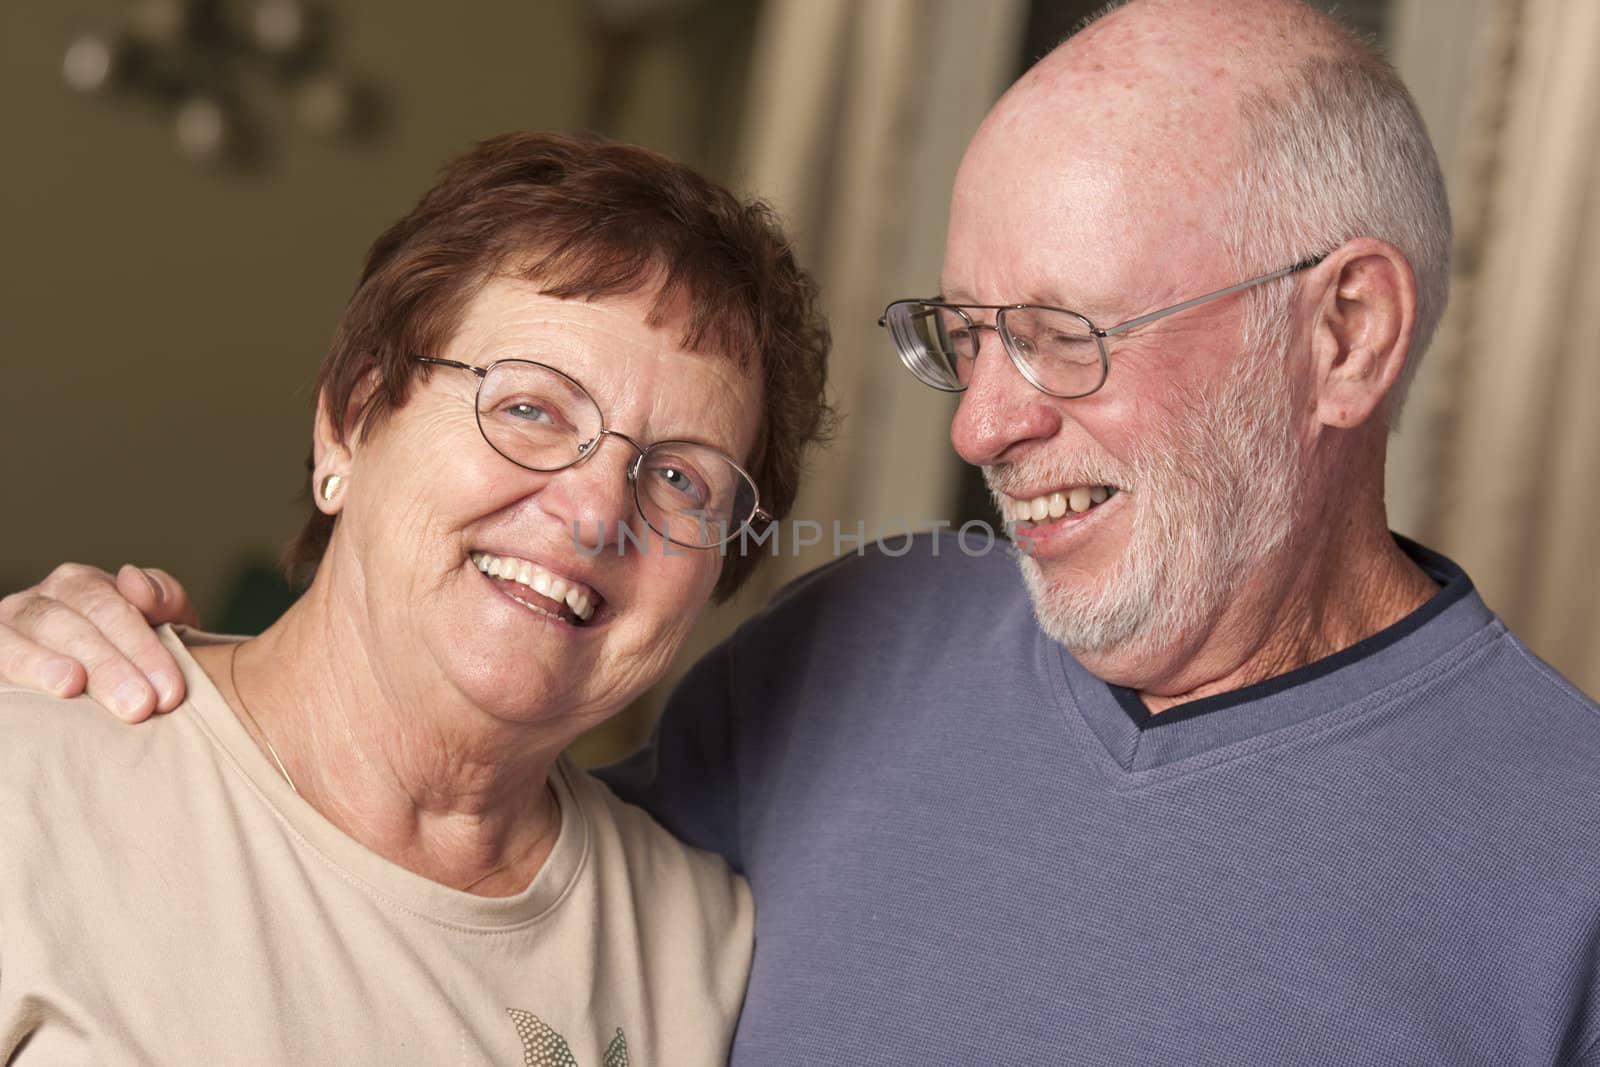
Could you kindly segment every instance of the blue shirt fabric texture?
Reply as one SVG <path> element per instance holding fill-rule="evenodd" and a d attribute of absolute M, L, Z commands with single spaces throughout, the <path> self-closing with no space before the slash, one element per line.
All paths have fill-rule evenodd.
<path fill-rule="evenodd" d="M 804 577 L 691 671 L 669 705 L 653 746 L 607 777 L 689 843 L 719 851 L 750 879 L 757 903 L 755 964 L 732 1055 L 735 1065 L 843 1064 L 1300 1065 L 1600 1065 L 1600 710 L 1507 632 L 1450 560 L 1401 541 L 1442 588 L 1410 617 L 1342 652 L 1278 678 L 1149 717 L 1135 695 L 1097 680 L 1040 630 L 1009 552 L 968 557 L 953 537 L 921 537 L 899 558 L 875 550 Z"/>

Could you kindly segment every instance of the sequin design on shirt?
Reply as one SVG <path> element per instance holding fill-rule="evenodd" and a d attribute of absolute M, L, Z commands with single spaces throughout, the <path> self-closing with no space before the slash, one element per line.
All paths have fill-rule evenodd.
<path fill-rule="evenodd" d="M 525 1067 L 579 1067 L 565 1039 L 531 1012 L 509 1007 L 508 1012 L 516 1028 L 523 1045 Z M 631 1067 L 624 1030 L 618 1028 L 604 1055 L 602 1067 Z"/>

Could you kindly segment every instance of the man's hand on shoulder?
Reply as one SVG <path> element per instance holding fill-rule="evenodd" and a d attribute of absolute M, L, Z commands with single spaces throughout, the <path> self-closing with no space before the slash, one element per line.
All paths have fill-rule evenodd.
<path fill-rule="evenodd" d="M 192 604 L 182 585 L 164 571 L 124 565 L 115 576 L 95 567 L 69 562 L 58 567 L 38 585 L 0 599 L 0 681 L 66 698 L 86 692 L 95 700 L 129 723 L 142 721 L 154 711 L 170 711 L 184 698 L 185 686 L 176 661 L 152 628 L 165 623 L 198 624 Z"/>

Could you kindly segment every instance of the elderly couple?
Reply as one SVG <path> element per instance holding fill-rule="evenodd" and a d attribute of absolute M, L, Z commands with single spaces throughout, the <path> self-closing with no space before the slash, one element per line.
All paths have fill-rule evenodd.
<path fill-rule="evenodd" d="M 891 303 L 883 322 L 904 363 L 923 383 L 962 394 L 950 437 L 1033 547 L 1021 559 L 919 550 L 840 563 L 801 580 L 691 671 L 649 750 L 596 782 L 560 757 L 565 744 L 660 677 L 707 598 L 732 592 L 750 563 L 717 542 L 787 514 L 805 445 L 825 428 L 822 330 L 809 284 L 763 211 L 644 151 L 529 134 L 498 138 L 468 154 L 374 247 L 320 375 L 309 483 L 314 510 L 293 556 L 313 573 L 306 595 L 266 634 L 244 642 L 144 624 L 185 619 L 183 591 L 162 573 L 65 567 L 0 611 L 0 915 L 0 1056 L 6 1063 L 629 1064 L 1600 1064 L 1600 709 L 1530 654 L 1481 601 L 1458 566 L 1387 531 L 1381 481 L 1387 434 L 1445 301 L 1449 222 L 1435 156 L 1406 92 L 1380 58 L 1295 0 L 1136 1 L 1104 15 L 1041 61 L 993 108 L 961 163 L 938 298 Z M 606 523 L 656 535 L 647 548 L 581 557 L 570 531 Z M 132 728 L 72 695 L 83 689 L 129 718 L 172 712 Z"/>

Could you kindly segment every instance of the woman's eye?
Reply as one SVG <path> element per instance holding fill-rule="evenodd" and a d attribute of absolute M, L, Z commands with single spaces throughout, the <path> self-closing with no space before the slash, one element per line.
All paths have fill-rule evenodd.
<path fill-rule="evenodd" d="M 501 409 L 503 413 L 515 419 L 532 422 L 551 424 L 557 423 L 556 414 L 545 405 L 534 401 L 519 401 L 503 405 Z"/>
<path fill-rule="evenodd" d="M 657 479 L 664 484 L 676 494 L 697 505 L 705 504 L 705 493 L 697 481 L 682 469 L 668 466 L 655 469 L 654 473 Z"/>

